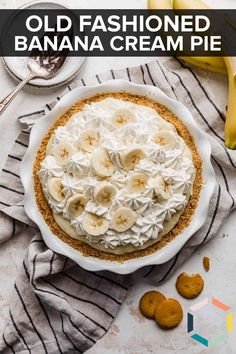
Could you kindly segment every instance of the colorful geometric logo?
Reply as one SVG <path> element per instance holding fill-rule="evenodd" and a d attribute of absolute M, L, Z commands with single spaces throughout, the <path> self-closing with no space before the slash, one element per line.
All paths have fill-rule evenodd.
<path fill-rule="evenodd" d="M 225 313 L 230 310 L 230 307 L 217 299 L 212 297 L 211 299 L 207 298 L 206 298 L 198 303 L 191 307 L 190 310 L 195 313 L 199 310 L 210 304 L 216 307 Z M 233 313 L 227 313 L 226 316 L 226 326 L 225 330 L 223 334 L 219 335 L 212 340 L 211 343 L 212 346 L 216 346 L 220 344 L 222 342 L 227 339 L 229 333 L 232 333 L 233 329 Z M 209 347 L 209 340 L 206 338 L 202 336 L 197 333 L 191 334 L 191 337 L 191 338 L 206 347 Z M 188 333 L 192 333 L 194 330 L 194 315 L 188 311 L 187 316 L 187 331 Z"/>

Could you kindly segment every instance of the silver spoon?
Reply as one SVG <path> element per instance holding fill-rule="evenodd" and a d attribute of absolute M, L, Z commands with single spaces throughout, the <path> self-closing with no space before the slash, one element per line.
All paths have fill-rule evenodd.
<path fill-rule="evenodd" d="M 41 57 L 40 54 L 36 56 L 30 56 L 27 61 L 27 64 L 30 70 L 30 75 L 18 84 L 15 89 L 0 102 L 0 116 L 16 96 L 25 85 L 31 80 L 35 78 L 49 79 L 56 75 L 59 70 L 62 66 L 66 58 L 65 56 L 57 56 L 59 55 Z"/>

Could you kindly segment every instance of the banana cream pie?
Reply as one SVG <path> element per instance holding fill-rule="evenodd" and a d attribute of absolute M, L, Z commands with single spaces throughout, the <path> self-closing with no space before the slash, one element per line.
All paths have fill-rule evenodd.
<path fill-rule="evenodd" d="M 50 130 L 42 142 L 34 167 L 36 199 L 39 207 L 47 222 L 55 234 L 71 245 L 87 254 L 103 257 L 107 255 L 135 257 L 155 251 L 182 231 L 189 223 L 196 207 L 201 187 L 201 161 L 196 149 L 193 139 L 183 123 L 166 108 L 144 97 L 134 96 L 125 93 L 102 94 L 82 101 L 70 109 Z"/>

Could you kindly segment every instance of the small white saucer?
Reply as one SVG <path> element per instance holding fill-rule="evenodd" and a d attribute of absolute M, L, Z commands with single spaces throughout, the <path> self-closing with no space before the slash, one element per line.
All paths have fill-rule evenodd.
<path fill-rule="evenodd" d="M 72 80 L 78 73 L 80 69 L 85 58 L 83 57 L 67 57 L 63 66 L 56 75 L 52 78 L 48 80 L 40 79 L 34 79 L 29 82 L 28 85 L 47 88 L 56 87 L 64 84 Z M 7 70 L 11 76 L 19 81 L 25 79 L 30 73 L 27 64 L 27 57 L 3 57 L 2 59 L 5 66 Z M 63 6 L 52 2 L 44 1 L 40 1 L 25 5 L 21 9 L 65 9 L 67 8 Z"/>

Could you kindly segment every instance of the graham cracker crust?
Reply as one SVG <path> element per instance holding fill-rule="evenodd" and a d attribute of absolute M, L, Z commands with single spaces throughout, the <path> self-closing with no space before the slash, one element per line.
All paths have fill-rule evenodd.
<path fill-rule="evenodd" d="M 48 131 L 41 142 L 36 158 L 33 169 L 33 175 L 35 195 L 38 208 L 52 232 L 55 235 L 70 246 L 79 251 L 85 256 L 92 256 L 107 260 L 121 262 L 131 259 L 145 256 L 153 253 L 164 247 L 182 232 L 190 223 L 198 203 L 202 185 L 202 162 L 197 150 L 194 140 L 187 128 L 169 109 L 162 105 L 157 103 L 146 97 L 134 95 L 124 92 L 118 92 L 116 93 L 107 93 L 99 94 L 89 98 L 81 100 L 74 105 L 64 114 L 60 117 Z M 144 105 L 154 109 L 159 113 L 161 117 L 175 126 L 179 135 L 183 138 L 185 142 L 192 152 L 194 165 L 196 170 L 195 180 L 193 186 L 193 193 L 183 213 L 175 227 L 159 241 L 155 244 L 143 250 L 139 250 L 122 255 L 116 255 L 97 250 L 82 241 L 76 240 L 67 235 L 56 223 L 51 210 L 44 195 L 38 173 L 40 169 L 40 165 L 46 154 L 46 147 L 49 140 L 55 129 L 59 126 L 63 125 L 76 113 L 82 110 L 85 104 L 89 104 L 100 101 L 109 97 L 129 101 L 140 105 Z"/>

